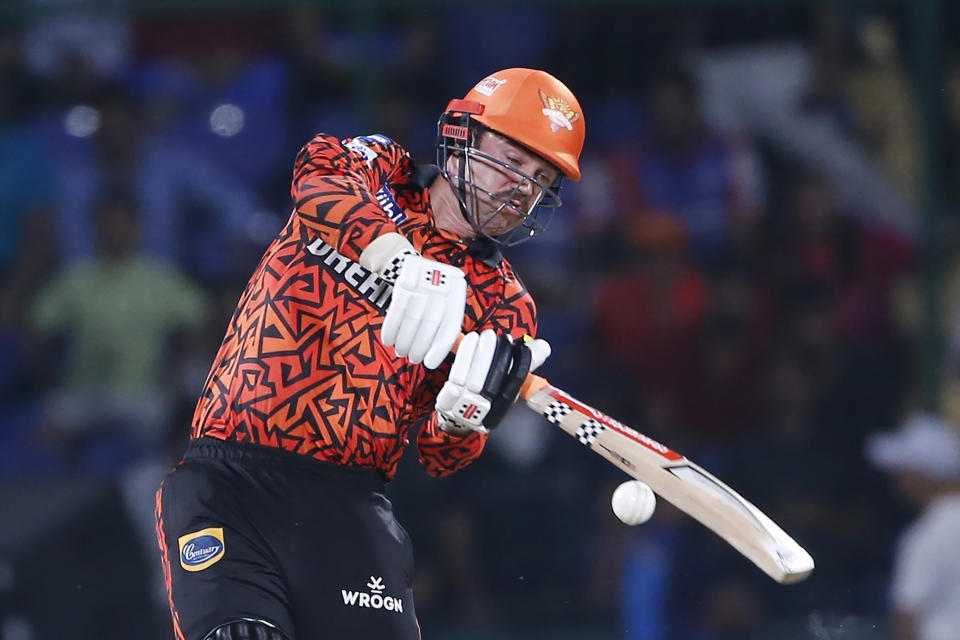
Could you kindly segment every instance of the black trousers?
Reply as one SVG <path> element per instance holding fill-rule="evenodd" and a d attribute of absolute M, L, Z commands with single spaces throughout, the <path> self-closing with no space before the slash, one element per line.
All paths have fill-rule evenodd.
<path fill-rule="evenodd" d="M 238 619 L 263 619 L 281 629 L 290 640 L 377 638 L 381 640 L 417 640 L 419 633 L 412 593 L 413 552 L 409 537 L 394 517 L 382 478 L 372 471 L 323 463 L 275 448 L 205 438 L 191 441 L 182 462 L 166 477 L 157 493 L 157 529 L 177 639 L 200 640 L 219 625 Z"/>

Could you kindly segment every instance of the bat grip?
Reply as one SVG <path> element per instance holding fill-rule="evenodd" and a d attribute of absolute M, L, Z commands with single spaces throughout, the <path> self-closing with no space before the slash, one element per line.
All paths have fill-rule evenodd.
<path fill-rule="evenodd" d="M 535 393 L 549 385 L 548 381 L 543 377 L 532 373 L 528 373 L 520 389 L 519 396 L 525 400 L 529 400 Z M 451 350 L 455 354 L 465 334 L 461 333 Z"/>
<path fill-rule="evenodd" d="M 549 385 L 548 381 L 543 377 L 532 373 L 528 373 L 521 387 L 519 394 L 524 400 L 528 400 L 537 392 Z"/>

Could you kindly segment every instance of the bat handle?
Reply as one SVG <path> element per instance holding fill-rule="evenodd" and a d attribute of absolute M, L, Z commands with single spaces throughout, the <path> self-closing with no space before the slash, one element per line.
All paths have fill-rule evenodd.
<path fill-rule="evenodd" d="M 532 373 L 528 373 L 521 387 L 519 394 L 524 400 L 528 400 L 537 392 L 549 385 L 548 381 L 543 377 Z"/>
<path fill-rule="evenodd" d="M 549 385 L 548 381 L 543 377 L 532 373 L 528 373 L 521 387 L 519 394 L 524 400 L 528 400 L 538 391 Z M 460 333 L 451 351 L 456 353 L 460 343 L 465 335 Z"/>

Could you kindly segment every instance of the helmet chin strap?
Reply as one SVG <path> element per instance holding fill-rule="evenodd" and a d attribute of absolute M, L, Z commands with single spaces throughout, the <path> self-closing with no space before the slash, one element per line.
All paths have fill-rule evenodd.
<path fill-rule="evenodd" d="M 472 219 L 466 203 L 466 184 L 467 164 L 469 161 L 469 156 L 466 151 L 466 144 L 464 150 L 459 160 L 458 181 L 458 185 L 457 189 L 459 194 L 458 201 L 458 206 L 463 217 L 470 225 L 477 234 L 480 236 L 479 221 Z"/>

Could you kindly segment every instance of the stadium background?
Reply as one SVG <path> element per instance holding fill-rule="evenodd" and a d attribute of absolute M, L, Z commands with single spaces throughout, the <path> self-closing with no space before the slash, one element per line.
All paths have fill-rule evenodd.
<path fill-rule="evenodd" d="M 919 409 L 957 411 L 957 221 L 960 119 L 960 58 L 954 44 L 960 13 L 950 2 L 728 3 L 531 2 L 475 5 L 358 0 L 350 4 L 9 0 L 0 7 L 0 619 L 2 640 L 170 638 L 152 536 L 152 490 L 182 449 L 192 407 L 234 304 L 262 250 L 289 212 L 289 175 L 297 149 L 319 130 L 345 136 L 381 132 L 406 146 L 420 162 L 432 162 L 434 122 L 444 106 L 492 70 L 512 66 L 542 67 L 562 79 L 582 101 L 588 130 L 581 183 L 566 185 L 565 203 L 546 234 L 508 253 L 540 305 L 542 333 L 555 347 L 545 375 L 573 394 L 689 455 L 752 499 L 812 551 L 819 568 L 804 584 L 780 588 L 706 531 L 661 501 L 653 521 L 631 530 L 613 519 L 608 498 L 622 476 L 538 418 L 518 410 L 474 466 L 446 480 L 430 480 L 409 455 L 390 491 L 416 546 L 418 612 L 426 638 L 870 639 L 888 637 L 885 592 L 896 535 L 911 516 L 862 456 L 864 437 Z M 108 274 L 85 290 L 75 283 L 79 261 L 101 260 L 103 245 L 167 266 L 123 274 L 122 296 Z"/>

